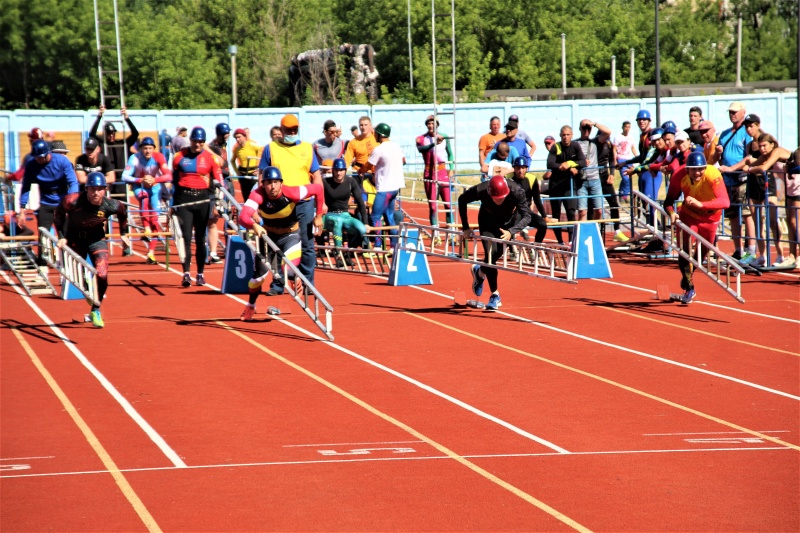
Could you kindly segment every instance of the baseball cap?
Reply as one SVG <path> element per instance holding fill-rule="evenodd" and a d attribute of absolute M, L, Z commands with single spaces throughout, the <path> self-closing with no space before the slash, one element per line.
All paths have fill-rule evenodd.
<path fill-rule="evenodd" d="M 511 121 L 519 123 L 519 119 L 518 115 L 514 114 L 509 117 L 508 121 L 511 122 Z"/>
<path fill-rule="evenodd" d="M 425 123 L 426 125 L 430 122 L 434 121 L 435 119 L 434 115 L 430 115 L 426 118 Z M 436 123 L 438 127 L 439 124 L 439 121 L 437 119 Z"/>
<path fill-rule="evenodd" d="M 544 140 L 545 143 L 550 142 L 556 142 L 555 138 L 553 136 L 549 135 L 545 137 Z"/>
<path fill-rule="evenodd" d="M 235 137 L 238 135 L 242 135 L 246 137 L 246 133 L 244 129 L 242 128 L 238 128 L 233 132 L 233 136 Z"/>
<path fill-rule="evenodd" d="M 512 129 L 518 129 L 518 123 L 517 121 L 509 120 L 505 126 L 505 131 Z"/>
<path fill-rule="evenodd" d="M 64 142 L 60 140 L 54 140 L 51 144 L 51 152 L 65 154 L 69 152 Z"/>
<path fill-rule="evenodd" d="M 98 140 L 94 137 L 89 137 L 85 140 L 84 145 L 84 150 L 88 152 L 91 152 L 95 150 L 99 145 L 99 144 Z"/>
<path fill-rule="evenodd" d="M 739 101 L 735 101 L 730 104 L 728 111 L 732 111 L 736 112 L 740 111 L 745 110 L 745 106 L 743 102 Z"/>
<path fill-rule="evenodd" d="M 761 120 L 759 116 L 755 114 L 749 114 L 745 116 L 744 120 L 744 124 L 753 123 L 761 124 Z"/>
<path fill-rule="evenodd" d="M 683 141 L 687 141 L 689 140 L 689 136 L 688 135 L 685 131 L 681 130 L 675 135 L 675 139 L 673 139 L 677 142 Z"/>
<path fill-rule="evenodd" d="M 281 127 L 290 128 L 299 127 L 299 122 L 296 116 L 291 114 L 286 114 L 288 115 L 284 115 L 280 122 Z"/>
<path fill-rule="evenodd" d="M 698 125 L 698 129 L 699 131 L 710 130 L 715 128 L 714 124 L 710 121 L 708 120 L 704 120 Z"/>

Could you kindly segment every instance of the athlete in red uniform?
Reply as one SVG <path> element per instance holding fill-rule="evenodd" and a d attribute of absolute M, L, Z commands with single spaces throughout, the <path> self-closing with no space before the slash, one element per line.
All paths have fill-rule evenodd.
<path fill-rule="evenodd" d="M 252 229 L 260 236 L 264 233 L 280 248 L 284 255 L 293 265 L 299 266 L 302 255 L 302 246 L 299 221 L 296 210 L 297 203 L 311 197 L 316 199 L 316 215 L 313 220 L 314 229 L 317 234 L 321 231 L 324 202 L 324 190 L 321 184 L 311 183 L 299 186 L 284 186 L 280 169 L 268 165 L 262 172 L 262 184 L 252 191 L 244 205 L 238 222 L 247 229 Z M 249 294 L 249 301 L 242 313 L 241 320 L 251 321 L 255 312 L 255 304 L 269 270 L 266 265 L 266 261 L 277 267 L 276 254 L 270 250 L 264 250 L 265 246 L 263 241 L 260 237 L 257 241 L 258 250 L 255 256 L 253 278 L 248 282 Z M 257 210 L 264 226 L 254 224 L 253 216 Z M 295 290 L 299 292 L 303 289 L 298 278 L 295 282 Z M 291 271 L 288 276 L 293 280 L 294 276 Z"/>
<path fill-rule="evenodd" d="M 729 208 L 730 202 L 722 176 L 716 168 L 707 164 L 704 154 L 695 152 L 687 156 L 687 164 L 672 176 L 664 204 L 664 208 L 669 214 L 673 223 L 679 216 L 681 221 L 708 241 L 713 243 L 721 215 L 721 210 Z M 678 263 L 682 275 L 681 288 L 685 291 L 681 303 L 690 304 L 696 294 L 692 278 L 692 267 L 688 260 L 679 256 Z M 678 215 L 674 212 L 674 204 L 681 193 L 685 196 Z M 684 238 L 682 250 L 691 255 L 691 238 Z M 708 252 L 708 248 L 703 248 L 701 261 Z"/>
<path fill-rule="evenodd" d="M 173 208 L 180 221 L 181 230 L 184 236 L 185 258 L 183 265 L 182 287 L 187 287 L 192 283 L 189 271 L 191 263 L 191 233 L 194 228 L 195 234 L 197 272 L 196 285 L 206 285 L 203 274 L 206 256 L 205 234 L 212 208 L 210 200 L 214 200 L 210 194 L 214 186 L 224 186 L 221 169 L 214 154 L 205 150 L 206 132 L 202 127 L 194 127 L 190 135 L 190 146 L 182 149 L 173 159 L 173 180 L 175 184 L 174 204 Z M 183 208 L 182 204 L 190 204 Z"/>

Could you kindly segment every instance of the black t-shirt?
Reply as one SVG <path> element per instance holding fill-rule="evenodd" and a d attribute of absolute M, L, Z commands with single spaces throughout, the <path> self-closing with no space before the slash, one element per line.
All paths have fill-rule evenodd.
<path fill-rule="evenodd" d="M 100 172 L 105 175 L 109 172 L 114 170 L 113 166 L 105 155 L 101 151 L 98 155 L 95 163 L 91 163 L 87 154 L 82 154 L 75 159 L 75 171 L 84 171 L 87 175 L 92 172 Z M 85 190 L 85 184 L 81 183 L 79 186 L 81 192 Z"/>
<path fill-rule="evenodd" d="M 481 230 L 490 230 L 502 228 L 513 234 L 518 233 L 529 225 L 531 218 L 531 211 L 523 189 L 512 180 L 506 179 L 510 191 L 501 204 L 496 204 L 490 195 L 488 189 L 490 181 L 484 182 L 469 188 L 459 196 L 459 212 L 462 223 L 462 228 L 468 224 L 468 203 L 480 200 L 481 205 L 478 216 L 478 223 Z"/>
<path fill-rule="evenodd" d="M 702 146 L 704 143 L 702 132 L 699 130 L 692 130 L 691 127 L 684 130 L 688 135 L 691 142 L 697 145 Z"/>
<path fill-rule="evenodd" d="M 363 201 L 361 188 L 351 176 L 345 176 L 343 183 L 336 183 L 332 177 L 323 179 L 325 198 L 325 202 L 328 207 L 329 212 L 336 211 L 349 211 L 350 197 L 354 198 L 360 212 L 362 216 L 362 220 L 367 220 L 366 209 Z"/>

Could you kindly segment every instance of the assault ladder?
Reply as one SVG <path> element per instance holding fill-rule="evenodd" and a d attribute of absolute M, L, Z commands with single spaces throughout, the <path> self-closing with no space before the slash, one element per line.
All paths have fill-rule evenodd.
<path fill-rule="evenodd" d="M 107 100 L 119 102 L 119 107 L 125 107 L 122 63 L 117 0 L 93 0 L 97 58 L 100 101 L 101 105 L 109 107 L 106 103 Z M 126 137 L 126 125 L 124 120 L 120 121 L 106 121 L 121 123 L 123 143 Z M 104 60 L 107 64 L 116 62 L 116 69 L 104 69 Z M 109 148 L 108 143 L 104 143 L 107 157 Z M 106 94 L 106 89 L 116 92 L 116 94 Z"/>
<path fill-rule="evenodd" d="M 32 251 L 30 242 L 23 242 L 19 240 L 4 240 L 0 245 L 0 257 L 19 281 L 23 288 L 29 296 L 48 294 L 57 294 L 56 290 L 49 280 L 46 272 L 37 265 L 36 258 Z M 30 241 L 31 237 L 25 237 L 25 241 Z"/>

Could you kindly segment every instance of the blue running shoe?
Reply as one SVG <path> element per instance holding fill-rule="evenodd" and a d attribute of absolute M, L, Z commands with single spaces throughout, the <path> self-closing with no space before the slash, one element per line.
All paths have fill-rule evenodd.
<path fill-rule="evenodd" d="M 481 276 L 480 271 L 480 265 L 477 264 L 472 266 L 471 270 L 473 278 L 473 282 L 472 287 L 473 293 L 477 296 L 481 296 L 485 279 L 485 276 Z"/>
<path fill-rule="evenodd" d="M 681 299 L 681 303 L 686 305 L 690 304 L 693 300 L 696 294 L 695 290 L 693 289 L 689 289 L 688 291 L 687 289 Z"/>
<path fill-rule="evenodd" d="M 486 310 L 491 311 L 497 310 L 502 304 L 499 293 L 493 293 L 490 297 L 488 302 L 485 307 Z"/>
<path fill-rule="evenodd" d="M 90 314 L 91 322 L 95 328 L 104 328 L 104 322 L 99 309 L 91 310 Z"/>

